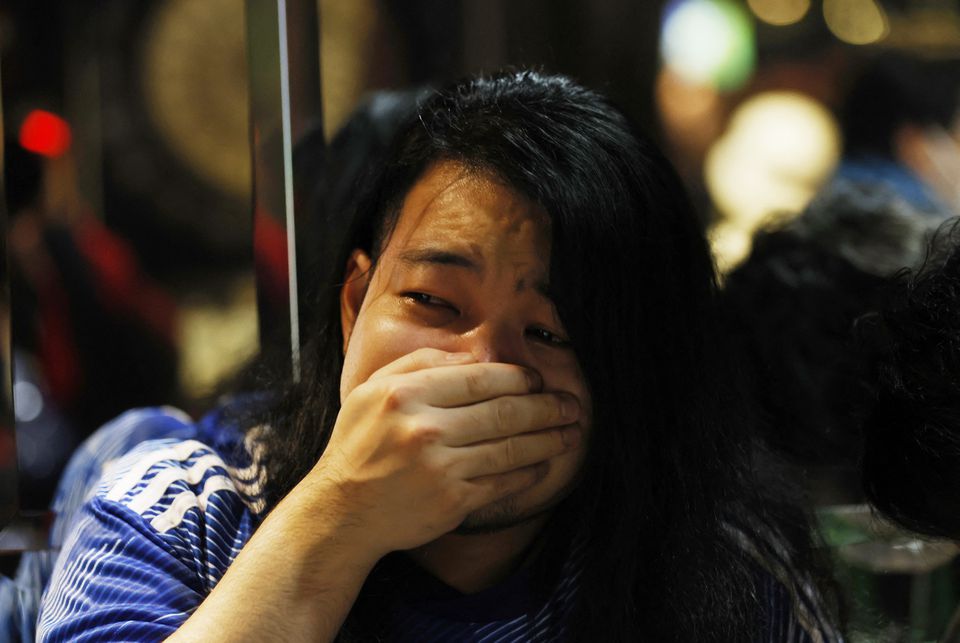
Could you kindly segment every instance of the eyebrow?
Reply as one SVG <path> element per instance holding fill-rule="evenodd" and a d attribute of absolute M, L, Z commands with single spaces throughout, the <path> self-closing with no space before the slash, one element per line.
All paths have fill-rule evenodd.
<path fill-rule="evenodd" d="M 422 248 L 403 251 L 398 258 L 403 263 L 409 265 L 427 264 L 459 267 L 467 269 L 479 274 L 483 272 L 481 263 L 469 256 L 454 251 L 434 248 Z"/>
<path fill-rule="evenodd" d="M 405 265 L 412 266 L 423 264 L 461 267 L 469 270 L 479 275 L 484 271 L 482 263 L 467 255 L 451 250 L 435 248 L 421 248 L 403 251 L 399 256 L 399 260 Z M 532 288 L 546 299 L 552 302 L 555 294 L 547 281 L 543 280 L 537 280 L 532 284 Z M 518 293 L 527 286 L 526 280 L 520 279 L 515 286 Z"/>

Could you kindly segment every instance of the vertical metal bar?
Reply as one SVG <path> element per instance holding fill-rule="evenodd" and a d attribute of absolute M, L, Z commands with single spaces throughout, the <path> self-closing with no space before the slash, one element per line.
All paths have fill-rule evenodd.
<path fill-rule="evenodd" d="M 303 229 L 309 223 L 305 213 L 298 210 L 305 199 L 298 198 L 307 187 L 298 184 L 293 151 L 295 142 L 308 128 L 320 126 L 319 35 L 317 5 L 314 0 L 246 0 L 248 62 L 250 77 L 250 123 L 253 178 L 254 253 L 257 260 L 258 307 L 262 350 L 280 340 L 289 358 L 291 375 L 294 381 L 299 380 L 303 281 L 298 278 L 306 258 L 296 251 L 302 247 Z M 278 254 L 263 245 L 279 239 L 278 229 L 282 229 L 284 244 L 285 301 L 279 301 L 276 279 L 264 274 L 269 268 L 261 258 Z"/>
<path fill-rule="evenodd" d="M 291 358 L 292 377 L 294 382 L 300 381 L 300 330 L 299 297 L 297 274 L 297 262 L 296 223 L 294 215 L 294 185 L 292 149 L 289 49 L 289 41 L 287 35 L 287 12 L 285 0 L 277 0 L 278 18 L 281 114 L 283 151 L 283 168 L 287 255 Z"/>

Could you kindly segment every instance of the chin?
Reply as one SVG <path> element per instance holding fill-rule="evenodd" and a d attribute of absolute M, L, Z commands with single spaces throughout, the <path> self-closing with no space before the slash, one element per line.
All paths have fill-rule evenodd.
<path fill-rule="evenodd" d="M 516 498 L 512 496 L 468 514 L 464 520 L 452 533 L 460 535 L 473 535 L 499 532 L 521 524 L 535 517 L 539 512 L 534 513 L 521 511 Z"/>
<path fill-rule="evenodd" d="M 523 492 L 510 496 L 470 513 L 452 533 L 459 535 L 474 535 L 495 533 L 509 529 L 543 517 L 570 494 L 574 485 L 572 483 L 545 501 L 538 502 L 526 496 L 536 492 L 536 486 Z"/>

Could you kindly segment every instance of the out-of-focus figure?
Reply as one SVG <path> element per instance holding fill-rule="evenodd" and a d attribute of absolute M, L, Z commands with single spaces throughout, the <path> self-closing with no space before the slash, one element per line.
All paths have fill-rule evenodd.
<path fill-rule="evenodd" d="M 23 507 L 40 508 L 47 506 L 60 471 L 73 449 L 99 425 L 132 405 L 147 405 L 177 402 L 177 351 L 174 338 L 175 310 L 172 298 L 142 273 L 132 247 L 106 227 L 84 204 L 76 188 L 74 161 L 70 153 L 68 137 L 58 148 L 42 144 L 27 118 L 19 142 L 9 140 L 5 148 L 5 181 L 10 217 L 7 232 L 10 252 L 15 376 L 15 399 Z M 42 114 L 50 127 L 58 121 L 54 114 Z"/>
<path fill-rule="evenodd" d="M 882 305 L 887 277 L 922 260 L 926 245 L 942 217 L 924 216 L 891 189 L 837 180 L 799 216 L 786 224 L 758 234 L 750 258 L 727 277 L 724 294 L 731 333 L 747 363 L 752 397 L 757 400 L 764 440 L 778 452 L 811 471 L 813 499 L 817 504 L 860 501 L 857 467 L 860 451 L 858 420 L 869 408 L 873 393 L 866 380 L 864 362 L 854 342 L 852 330 L 856 319 Z"/>
<path fill-rule="evenodd" d="M 852 84 L 841 116 L 845 145 L 845 159 L 837 173 L 842 178 L 888 185 L 920 211 L 936 213 L 945 209 L 960 212 L 960 71 L 960 59 L 923 60 L 889 52 L 870 62 Z"/>
<path fill-rule="evenodd" d="M 868 498 L 884 515 L 908 529 L 929 536 L 960 540 L 960 233 L 956 222 L 941 238 L 925 267 L 903 277 L 895 300 L 859 325 L 861 343 L 874 355 L 872 374 L 876 389 L 876 404 L 864 423 L 863 483 Z"/>

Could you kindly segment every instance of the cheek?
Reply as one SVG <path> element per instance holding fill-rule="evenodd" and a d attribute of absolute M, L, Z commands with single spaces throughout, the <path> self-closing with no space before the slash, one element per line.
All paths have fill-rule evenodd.
<path fill-rule="evenodd" d="M 341 402 L 357 386 L 367 380 L 373 373 L 396 360 L 420 348 L 429 347 L 445 350 L 451 350 L 449 341 L 444 334 L 434 329 L 426 329 L 394 317 L 379 315 L 366 315 L 361 312 L 347 346 L 341 378 Z"/>

